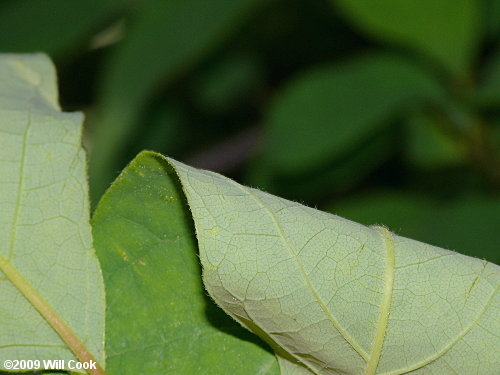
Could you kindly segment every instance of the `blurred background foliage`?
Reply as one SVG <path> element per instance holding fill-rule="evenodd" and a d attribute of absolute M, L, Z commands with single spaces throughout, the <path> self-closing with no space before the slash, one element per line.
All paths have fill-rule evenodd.
<path fill-rule="evenodd" d="M 44 52 L 52 56 L 58 68 L 63 109 L 86 111 L 85 144 L 90 153 L 90 181 L 94 205 L 118 172 L 141 149 L 152 149 L 195 166 L 218 171 L 243 183 L 367 224 L 383 224 L 399 234 L 500 263 L 500 0 L 79 0 L 0 0 L 0 51 L 5 52 Z"/>

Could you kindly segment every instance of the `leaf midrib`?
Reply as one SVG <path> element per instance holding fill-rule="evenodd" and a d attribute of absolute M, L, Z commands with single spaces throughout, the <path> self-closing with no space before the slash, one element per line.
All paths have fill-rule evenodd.
<path fill-rule="evenodd" d="M 52 307 L 38 292 L 21 274 L 7 259 L 0 255 L 0 270 L 6 275 L 9 280 L 29 302 L 40 314 L 61 338 L 66 343 L 69 348 L 81 362 L 88 362 L 92 361 L 96 363 L 97 370 L 88 370 L 89 374 L 94 375 L 105 375 L 104 371 L 73 331 L 69 328 L 67 324 Z"/>

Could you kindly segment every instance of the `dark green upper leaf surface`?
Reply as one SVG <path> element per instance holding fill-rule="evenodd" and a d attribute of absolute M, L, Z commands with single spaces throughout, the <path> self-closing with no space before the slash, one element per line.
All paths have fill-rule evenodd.
<path fill-rule="evenodd" d="M 142 153 L 126 168 L 100 202 L 92 221 L 96 249 L 103 270 L 107 291 L 107 312 L 106 331 L 107 373 L 111 375 L 142 374 L 278 374 L 278 366 L 274 355 L 262 347 L 257 338 L 246 331 L 211 302 L 203 290 L 196 240 L 191 216 L 173 170 L 150 153 Z"/>
<path fill-rule="evenodd" d="M 407 60 L 389 54 L 378 54 L 365 56 L 337 66 L 328 66 L 310 71 L 299 78 L 283 91 L 269 114 L 267 138 L 267 157 L 283 172 L 302 171 L 312 166 L 338 157 L 388 123 L 389 119 L 409 106 L 417 106 L 427 101 L 437 101 L 442 96 L 441 87 L 426 72 Z"/>
<path fill-rule="evenodd" d="M 142 109 L 157 85 L 170 83 L 177 75 L 192 66 L 228 36 L 254 8 L 264 2 L 260 0 L 237 0 L 233 1 L 219 0 L 206 1 L 200 0 L 172 0 L 168 1 L 147 3 L 131 24 L 124 40 L 117 48 L 109 63 L 104 75 L 100 96 L 100 109 L 94 139 L 94 146 L 91 158 L 90 174 L 92 185 L 93 196 L 98 198 L 112 178 L 111 172 L 117 169 L 120 153 L 127 142 L 134 126 L 137 122 Z"/>
<path fill-rule="evenodd" d="M 478 0 L 335 0 L 331 0 L 332 3 L 338 4 L 345 14 L 350 19 L 363 30 L 377 38 L 405 45 L 434 59 L 453 73 L 461 74 L 466 72 L 474 56 L 480 32 L 480 12 Z"/>

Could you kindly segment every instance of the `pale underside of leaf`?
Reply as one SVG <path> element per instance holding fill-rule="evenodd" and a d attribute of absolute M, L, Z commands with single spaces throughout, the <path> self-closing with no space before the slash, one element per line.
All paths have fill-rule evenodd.
<path fill-rule="evenodd" d="M 0 369 L 4 368 L 2 359 L 78 359 L 84 363 L 94 359 L 103 364 L 104 292 L 101 274 L 91 244 L 85 169 L 85 155 L 80 145 L 81 115 L 63 113 L 59 110 L 54 68 L 44 55 L 0 55 L 0 207 L 0 224 L 0 294 L 2 298 L 0 329 Z"/>
<path fill-rule="evenodd" d="M 499 346 L 498 328 L 500 271 L 496 265 L 394 235 L 382 227 L 369 228 L 238 184 L 215 173 L 193 169 L 171 159 L 166 159 L 176 170 L 187 197 L 194 218 L 203 268 L 205 286 L 214 300 L 231 316 L 269 342 L 277 352 L 283 374 L 382 374 L 386 375 L 413 374 L 491 374 L 500 370 L 500 359 L 494 348 Z"/>

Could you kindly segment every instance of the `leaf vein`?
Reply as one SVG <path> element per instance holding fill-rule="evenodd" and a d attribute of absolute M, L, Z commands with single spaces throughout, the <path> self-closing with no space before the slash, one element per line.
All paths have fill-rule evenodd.
<path fill-rule="evenodd" d="M 471 324 L 458 334 L 456 338 L 454 339 L 440 351 L 434 355 L 425 360 L 415 364 L 407 367 L 403 369 L 387 372 L 381 375 L 400 375 L 405 374 L 409 372 L 414 371 L 427 365 L 437 360 L 444 355 L 450 350 L 477 324 L 483 315 L 487 310 L 499 288 L 498 286 L 493 292 L 482 310 L 471 323 Z"/>
<path fill-rule="evenodd" d="M 17 230 L 21 205 L 22 201 L 22 195 L 24 184 L 24 170 L 26 162 L 27 142 L 28 133 L 31 127 L 31 110 L 28 114 L 28 122 L 25 130 L 22 136 L 22 148 L 19 174 L 17 194 L 14 212 L 10 234 L 10 239 L 7 257 L 7 260 L 11 260 L 12 258 L 17 236 Z"/>
<path fill-rule="evenodd" d="M 329 309 L 312 284 L 298 256 L 295 252 L 286 238 L 283 229 L 276 216 L 262 201 L 259 197 L 258 197 L 250 190 L 241 185 L 229 180 L 236 186 L 254 199 L 270 216 L 279 233 L 279 236 L 288 251 L 297 265 L 300 273 L 306 283 L 307 287 L 311 292 L 321 308 L 333 325 L 355 351 L 366 361 L 368 357 L 367 353 L 350 337 L 337 320 Z"/>
<path fill-rule="evenodd" d="M 387 261 L 385 279 L 384 294 L 382 298 L 378 323 L 371 355 L 365 371 L 365 375 L 374 375 L 376 371 L 381 355 L 389 319 L 392 296 L 394 288 L 395 268 L 395 262 L 394 245 L 391 233 L 384 227 L 376 227 L 379 231 L 384 241 L 387 252 Z"/>

